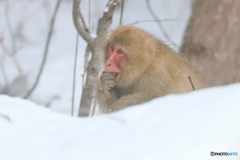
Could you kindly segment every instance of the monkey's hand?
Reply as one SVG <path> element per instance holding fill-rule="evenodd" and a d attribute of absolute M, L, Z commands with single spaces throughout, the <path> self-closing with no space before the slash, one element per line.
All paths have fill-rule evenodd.
<path fill-rule="evenodd" d="M 99 87 L 101 91 L 105 94 L 106 99 L 111 99 L 111 90 L 116 84 L 116 79 L 114 75 L 108 72 L 104 71 L 103 70 L 101 77 L 100 75 Z"/>

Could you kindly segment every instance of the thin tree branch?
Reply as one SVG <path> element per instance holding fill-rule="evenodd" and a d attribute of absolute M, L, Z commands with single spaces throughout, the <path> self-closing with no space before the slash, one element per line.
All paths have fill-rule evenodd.
<path fill-rule="evenodd" d="M 188 78 L 191 84 L 193 91 L 195 90 L 195 87 L 192 81 L 190 76 L 188 76 Z"/>
<path fill-rule="evenodd" d="M 112 18 L 114 11 L 116 7 L 120 2 L 122 0 L 109 0 L 109 1 L 105 9 L 105 12 L 104 12 L 102 17 L 99 19 L 98 24 L 97 33 L 98 37 L 95 40 L 103 38 L 104 34 L 105 36 L 112 22 Z"/>
<path fill-rule="evenodd" d="M 6 93 L 8 90 L 8 81 L 6 73 L 5 68 L 3 64 L 3 59 L 1 59 L 0 63 L 0 67 L 3 77 L 3 79 L 5 84 L 4 87 L 5 85 L 4 90 L 1 90 L 0 88 L 0 92 L 2 93 Z"/>
<path fill-rule="evenodd" d="M 72 11 L 73 17 L 73 22 L 75 18 L 77 20 L 74 22 L 76 30 L 78 31 L 78 33 L 88 44 L 85 51 L 84 65 L 84 69 L 82 77 L 82 87 L 84 87 L 85 81 L 85 76 L 87 72 L 87 69 L 89 61 L 89 55 L 91 51 L 94 46 L 91 46 L 85 38 L 83 37 L 82 32 L 88 36 L 88 35 L 91 37 L 87 39 L 92 39 L 91 41 L 93 41 L 93 40 L 91 36 L 89 34 L 89 30 L 86 25 L 83 17 L 79 9 L 79 7 L 81 0 L 74 0 L 73 9 L 73 13 Z M 88 11 L 88 16 L 89 26 L 90 28 L 90 23 L 91 17 L 90 13 L 91 5 L 91 0 L 89 0 Z M 81 22 L 78 22 L 79 21 Z"/>
<path fill-rule="evenodd" d="M 84 60 L 84 68 L 82 85 L 84 88 L 85 82 L 85 75 L 87 74 L 87 70 L 89 62 L 89 58 L 91 50 L 90 51 L 90 47 L 88 44 L 85 51 Z"/>
<path fill-rule="evenodd" d="M 44 52 L 43 59 L 41 64 L 40 69 L 37 76 L 36 80 L 32 87 L 29 91 L 24 98 L 28 98 L 32 93 L 36 87 L 40 79 L 42 72 L 44 68 L 48 52 L 50 42 L 51 42 L 52 33 L 54 25 L 55 20 L 57 13 L 58 10 L 61 2 L 61 0 L 57 0 L 57 1 L 54 12 L 51 19 L 50 28 L 48 34 L 46 43 Z"/>
<path fill-rule="evenodd" d="M 12 62 L 15 66 L 16 67 L 19 74 L 19 77 L 22 82 L 23 86 L 23 87 L 27 93 L 29 90 L 26 78 L 24 75 L 24 74 L 20 65 L 15 57 L 13 52 L 15 52 L 17 51 L 15 48 L 15 51 L 13 50 L 11 54 L 8 52 L 10 52 L 5 45 L 3 41 L 4 41 L 2 37 L 0 39 L 0 44 L 5 54 L 10 58 Z"/>
<path fill-rule="evenodd" d="M 121 9 L 120 17 L 119 26 L 122 24 L 123 13 L 124 9 L 124 1 L 126 0 L 122 0 Z"/>
<path fill-rule="evenodd" d="M 172 40 L 165 29 L 161 23 L 157 23 L 165 38 L 175 46 L 177 46 Z M 155 20 L 160 21 L 159 19 L 153 10 L 150 3 L 150 0 L 146 0 L 146 4 L 149 11 L 152 16 Z"/>
<path fill-rule="evenodd" d="M 89 0 L 88 9 L 88 23 L 89 33 L 91 33 L 90 27 L 91 25 L 91 0 Z"/>
<path fill-rule="evenodd" d="M 13 30 L 12 27 L 9 16 L 8 12 L 9 10 L 9 0 L 7 0 L 6 3 L 5 14 L 7 27 L 9 32 L 11 36 L 12 49 L 12 53 L 10 54 L 15 54 L 16 48 L 16 43 L 13 31 L 11 30 Z"/>
<path fill-rule="evenodd" d="M 148 22 L 160 22 L 173 21 L 177 21 L 174 19 L 165 19 L 161 20 L 150 20 L 136 21 L 135 24 L 136 24 Z"/>
<path fill-rule="evenodd" d="M 7 0 L 6 3 L 5 14 L 7 27 L 9 32 L 11 36 L 12 49 L 11 53 L 10 53 L 5 50 L 5 52 L 10 58 L 15 65 L 18 71 L 20 79 L 21 79 L 23 86 L 27 93 L 28 91 L 28 87 L 26 79 L 24 75 L 21 67 L 18 62 L 14 56 L 17 50 L 16 47 L 16 42 L 13 31 L 9 16 L 9 1 Z M 4 46 L 2 38 L 1 40 L 1 44 L 3 49 L 4 49 Z M 6 50 L 6 47 L 5 48 Z"/>
<path fill-rule="evenodd" d="M 73 0 L 73 9 L 72 14 L 74 25 L 77 30 L 79 35 L 81 35 L 81 36 L 90 46 L 92 48 L 94 47 L 93 43 L 93 38 L 89 35 L 88 30 L 85 29 L 87 28 L 83 17 L 79 8 L 79 6 L 81 2 L 81 0 Z"/>
<path fill-rule="evenodd" d="M 73 82 L 72 97 L 72 103 L 71 114 L 73 117 L 74 113 L 74 105 L 75 91 L 75 86 L 76 72 L 77 57 L 78 53 L 78 35 L 77 33 L 76 42 L 75 55 L 74 59 L 74 63 L 73 78 Z"/>
<path fill-rule="evenodd" d="M 27 93 L 29 90 L 29 88 L 27 82 L 26 77 L 25 77 L 21 67 L 16 59 L 13 54 L 7 54 L 15 65 L 19 74 L 19 76 L 21 80 L 25 90 L 26 90 Z"/>

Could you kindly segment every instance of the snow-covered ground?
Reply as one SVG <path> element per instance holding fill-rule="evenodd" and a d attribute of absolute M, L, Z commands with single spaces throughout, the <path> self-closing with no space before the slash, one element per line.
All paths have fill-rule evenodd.
<path fill-rule="evenodd" d="M 154 100 L 145 104 L 136 106 L 111 114 L 85 118 L 70 117 L 73 65 L 75 50 L 76 31 L 72 21 L 72 0 L 63 0 L 57 16 L 52 39 L 46 64 L 38 86 L 30 98 L 35 103 L 18 98 L 12 98 L 2 95 L 0 97 L 0 160 L 107 160 L 176 160 L 240 159 L 240 155 L 229 157 L 211 157 L 209 152 L 240 152 L 240 84 L 212 88 L 183 95 L 171 95 Z M 14 39 L 17 51 L 15 56 L 27 79 L 28 87 L 32 86 L 41 62 L 43 52 L 50 20 L 56 1 L 40 0 L 7 0 L 0 2 L 0 37 L 1 41 L 0 54 L 0 63 L 6 71 L 6 82 L 1 70 L 0 75 L 0 89 L 12 96 L 23 96 L 25 92 L 23 88 L 15 65 L 7 55 L 14 48 L 12 36 Z M 174 19 L 174 21 L 161 22 L 171 38 L 178 46 L 173 46 L 166 40 L 155 22 L 135 23 L 137 21 L 152 20 L 146 6 L 145 0 L 126 0 L 123 19 L 125 24 L 133 24 L 146 30 L 178 50 L 190 15 L 192 0 L 150 0 L 151 4 L 159 19 Z M 83 60 L 86 44 L 80 37 L 79 46 L 75 101 L 75 112 L 78 108 L 81 95 L 82 82 Z M 98 18 L 102 15 L 108 0 L 91 1 L 91 10 L 90 31 L 93 36 L 95 32 Z M 82 0 L 81 7 L 85 19 L 88 25 L 88 0 Z M 120 12 L 118 8 L 114 15 L 112 29 L 119 25 Z"/>
<path fill-rule="evenodd" d="M 209 160 L 225 159 L 228 160 L 239 160 L 240 156 L 219 156 L 211 157 L 209 152 L 236 152 L 240 155 L 240 84 L 233 84 L 231 85 L 206 89 L 182 95 L 169 95 L 165 97 L 159 98 L 142 105 L 134 106 L 112 114 L 86 118 L 79 118 L 62 115 L 44 107 L 19 98 L 11 98 L 7 96 L 0 96 L 0 137 L 0 159 L 3 160 Z"/>

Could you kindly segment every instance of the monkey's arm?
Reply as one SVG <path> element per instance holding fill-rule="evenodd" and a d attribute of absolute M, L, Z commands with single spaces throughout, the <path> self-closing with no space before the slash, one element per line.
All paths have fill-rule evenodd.
<path fill-rule="evenodd" d="M 122 97 L 115 101 L 110 107 L 112 110 L 112 111 L 116 111 L 130 106 L 143 103 L 151 100 L 159 96 L 156 95 L 156 94 L 150 91 L 144 91 L 146 92 L 137 93 L 125 96 Z"/>
<path fill-rule="evenodd" d="M 100 108 L 103 113 L 107 113 L 111 112 L 111 108 L 110 107 L 117 99 L 118 98 L 117 93 L 113 87 L 116 85 L 116 81 L 115 76 L 107 72 L 103 72 L 99 79 L 98 83 L 97 81 L 96 96 Z"/>
<path fill-rule="evenodd" d="M 103 113 L 108 113 L 112 111 L 111 106 L 117 99 L 117 95 L 116 91 L 112 89 L 111 91 L 107 92 L 102 91 L 99 87 L 96 92 L 96 97 L 100 108 Z"/>

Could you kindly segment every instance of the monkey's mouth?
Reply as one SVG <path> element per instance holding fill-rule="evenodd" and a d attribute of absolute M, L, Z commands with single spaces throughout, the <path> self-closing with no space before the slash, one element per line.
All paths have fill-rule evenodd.
<path fill-rule="evenodd" d="M 110 72 L 113 76 L 117 77 L 118 73 L 116 72 Z"/>
<path fill-rule="evenodd" d="M 116 79 L 119 79 L 120 75 L 120 73 L 118 72 L 108 72 L 111 74 L 114 76 L 115 76 Z"/>

